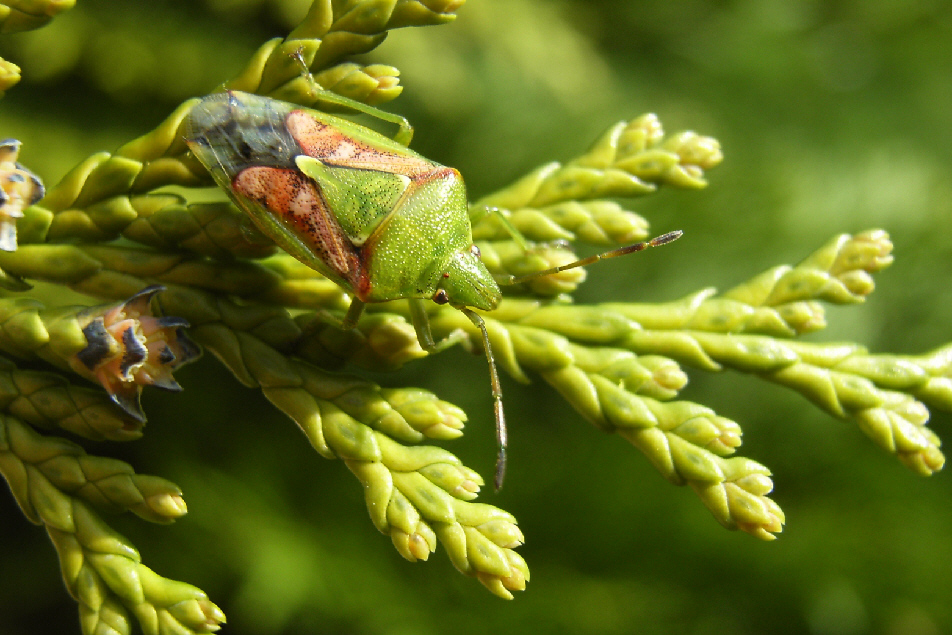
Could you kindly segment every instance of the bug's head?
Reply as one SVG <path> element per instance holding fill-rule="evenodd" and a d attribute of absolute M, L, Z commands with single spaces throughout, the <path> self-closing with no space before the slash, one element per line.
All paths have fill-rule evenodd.
<path fill-rule="evenodd" d="M 498 305 L 501 298 L 501 292 L 493 277 L 481 260 L 479 250 L 474 244 L 467 249 L 457 252 L 451 260 L 443 273 L 437 290 L 431 299 L 438 304 L 449 304 L 455 307 L 468 307 L 488 311 L 494 310 Z"/>

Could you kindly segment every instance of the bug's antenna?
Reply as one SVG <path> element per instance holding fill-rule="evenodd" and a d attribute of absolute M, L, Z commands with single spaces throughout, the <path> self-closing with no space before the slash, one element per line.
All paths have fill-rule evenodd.
<path fill-rule="evenodd" d="M 507 446 L 508 442 L 507 431 L 503 406 L 503 395 L 495 361 L 492 351 L 486 325 L 483 319 L 469 308 L 459 307 L 466 317 L 481 331 L 486 356 L 489 366 L 495 418 L 497 443 L 497 457 L 494 481 L 494 487 L 497 492 L 501 489 L 505 476 L 507 460 Z"/>
<path fill-rule="evenodd" d="M 650 240 L 632 244 L 616 249 L 584 258 L 567 264 L 531 273 L 523 276 L 505 275 L 497 277 L 497 283 L 508 286 L 521 283 L 534 278 L 548 276 L 566 270 L 591 264 L 601 260 L 617 257 L 644 250 L 650 247 L 655 247 L 670 243 L 684 235 L 680 229 L 656 237 Z"/>
<path fill-rule="evenodd" d="M 505 476 L 507 461 L 507 452 L 508 438 L 503 407 L 503 397 L 496 364 L 492 351 L 487 328 L 483 319 L 473 311 L 465 307 L 458 307 L 475 326 L 480 330 L 489 367 L 494 407 L 498 451 L 494 481 L 494 485 L 496 492 L 501 489 Z M 680 229 L 656 237 L 650 240 L 629 245 L 562 265 L 523 276 L 503 276 L 499 283 L 505 285 L 517 284 L 535 278 L 554 274 L 565 270 L 583 266 L 605 259 L 618 257 L 669 243 L 681 237 L 683 233 Z"/>

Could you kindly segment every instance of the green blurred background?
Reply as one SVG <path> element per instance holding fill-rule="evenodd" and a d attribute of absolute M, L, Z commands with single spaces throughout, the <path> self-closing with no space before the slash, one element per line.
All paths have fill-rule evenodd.
<path fill-rule="evenodd" d="M 528 540 L 520 551 L 533 571 L 528 590 L 507 603 L 454 571 L 440 548 L 428 563 L 408 564 L 370 524 L 357 482 L 341 464 L 320 459 L 290 422 L 208 357 L 179 373 L 185 394 L 146 394 L 147 435 L 135 444 L 86 446 L 182 485 L 190 514 L 169 528 L 123 517 L 109 521 L 139 547 L 145 562 L 161 574 L 201 586 L 229 617 L 228 634 L 302 633 L 776 633 L 933 635 L 952 631 L 952 486 L 946 472 L 923 480 L 873 445 L 851 424 L 835 421 L 792 393 L 747 376 L 694 373 L 682 397 L 709 405 L 744 426 L 743 454 L 770 466 L 788 525 L 777 541 L 767 544 L 719 526 L 689 489 L 671 487 L 628 443 L 587 426 L 541 381 L 527 387 L 504 381 L 512 451 L 506 489 L 480 498 L 515 513 Z M 952 245 L 952 7 L 937 0 L 754 1 L 469 0 L 453 25 L 395 32 L 370 58 L 400 68 L 406 92 L 388 108 L 408 116 L 416 127 L 415 150 L 461 170 L 474 197 L 493 190 L 545 161 L 570 159 L 614 121 L 656 111 L 670 133 L 687 127 L 721 140 L 726 157 L 703 192 L 667 191 L 630 204 L 652 222 L 654 231 L 685 230 L 678 244 L 594 267 L 577 300 L 668 301 L 710 284 L 724 289 L 775 264 L 795 262 L 838 233 L 881 227 L 892 234 L 897 262 L 877 277 L 878 289 L 864 306 L 830 310 L 830 328 L 810 339 L 859 341 L 877 352 L 920 353 L 952 340 L 952 305 L 948 292 Z M 0 55 L 23 66 L 25 79 L 0 102 L 0 136 L 23 140 L 21 160 L 52 185 L 80 159 L 149 131 L 183 99 L 205 93 L 236 72 L 264 39 L 285 34 L 306 8 L 307 0 L 82 1 L 41 31 L 2 37 Z M 54 553 L 43 531 L 24 521 L 10 495 L 0 494 L 0 635 L 79 633 L 75 606 L 62 586 Z M 421 385 L 468 410 L 468 435 L 447 447 L 483 474 L 491 473 L 494 448 L 485 363 L 460 351 L 451 351 L 376 380 L 388 385 Z M 932 427 L 952 439 L 949 414 L 933 413 Z"/>

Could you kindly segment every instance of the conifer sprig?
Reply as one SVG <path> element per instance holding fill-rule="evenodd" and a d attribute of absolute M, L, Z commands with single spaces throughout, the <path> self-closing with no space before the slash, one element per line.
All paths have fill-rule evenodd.
<path fill-rule="evenodd" d="M 10 359 L 0 357 L 0 470 L 29 521 L 45 526 L 59 554 L 67 588 L 78 601 L 84 633 L 129 633 L 133 616 L 147 635 L 217 631 L 225 616 L 195 587 L 160 577 L 142 564 L 136 548 L 106 526 L 97 512 L 129 511 L 154 522 L 170 522 L 187 511 L 180 490 L 166 479 L 138 474 L 124 462 L 89 455 L 72 441 L 36 434 L 31 427 L 66 431 L 91 440 L 131 440 L 142 436 L 145 417 L 136 399 L 143 384 L 180 388 L 169 372 L 197 354 L 183 331 L 214 355 L 245 386 L 254 387 L 300 428 L 319 455 L 341 459 L 361 484 L 371 521 L 408 561 L 426 560 L 441 542 L 455 567 L 504 599 L 527 586 L 529 568 L 516 550 L 525 541 L 514 515 L 476 500 L 484 480 L 448 451 L 423 443 L 459 438 L 467 416 L 461 409 L 420 388 L 390 388 L 331 371 L 352 367 L 390 371 L 424 356 L 405 301 L 371 307 L 351 332 L 337 328 L 350 300 L 344 290 L 279 250 L 230 202 L 192 202 L 193 189 L 213 182 L 184 141 L 183 122 L 198 99 L 184 101 L 154 129 L 110 152 L 93 153 L 45 193 L 38 177 L 16 161 L 17 140 L 0 140 L 0 288 L 0 348 Z M 582 268 L 536 278 L 508 291 L 499 308 L 483 316 L 498 365 L 520 382 L 539 375 L 587 421 L 634 444 L 669 482 L 690 486 L 720 524 L 770 541 L 783 529 L 784 513 L 768 495 L 774 486 L 767 467 L 735 453 L 743 438 L 739 424 L 681 396 L 690 369 L 742 371 L 798 391 L 835 417 L 854 421 L 873 440 L 919 474 L 929 475 L 945 464 L 938 437 L 927 426 L 929 407 L 952 410 L 952 343 L 920 356 L 874 355 L 858 344 L 805 343 L 793 338 L 826 326 L 824 304 L 860 304 L 874 289 L 873 275 L 892 263 L 890 237 L 881 230 L 837 236 L 796 266 L 777 266 L 721 294 L 704 288 L 674 303 L 571 305 L 567 297 L 586 277 Z M 614 200 L 655 193 L 661 186 L 699 189 L 723 158 L 717 140 L 688 131 L 666 136 L 657 116 L 649 114 L 611 127 L 589 150 L 564 164 L 553 162 L 470 204 L 469 213 L 483 261 L 493 273 L 507 279 L 574 261 L 568 241 L 610 244 L 639 242 L 649 235 L 647 220 Z M 218 85 L 327 110 L 362 111 L 400 95 L 399 70 L 384 64 L 362 64 L 350 58 L 376 48 L 391 29 L 449 22 L 464 0 L 314 0 L 304 20 L 286 36 L 263 43 L 237 76 Z M 0 6 L 0 32 L 39 26 L 74 0 L 16 0 Z M 471 320 L 451 306 L 426 307 L 435 335 L 477 350 L 482 342 Z M 110 306 L 60 306 L 23 295 L 37 279 L 118 303 Z M 0 59 L 0 94 L 19 79 L 19 68 Z M 395 138 L 407 142 L 411 130 L 401 117 L 372 111 L 400 128 Z M 107 391 L 72 384 L 71 373 L 101 384 Z M 46 363 L 59 372 L 18 367 Z"/>

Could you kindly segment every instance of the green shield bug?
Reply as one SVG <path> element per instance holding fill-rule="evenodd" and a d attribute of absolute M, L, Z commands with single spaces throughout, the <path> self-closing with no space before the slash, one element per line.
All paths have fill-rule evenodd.
<path fill-rule="evenodd" d="M 328 99 L 402 126 L 395 140 L 343 118 L 269 98 L 236 91 L 211 94 L 193 107 L 185 122 L 186 142 L 194 155 L 263 232 L 294 257 L 334 281 L 353 297 L 341 327 L 355 326 L 366 303 L 408 299 L 420 346 L 432 353 L 458 341 L 457 337 L 434 343 L 423 302 L 429 300 L 461 310 L 480 331 L 490 370 L 498 449 L 495 478 L 496 489 L 501 487 L 505 472 L 507 439 L 501 389 L 485 323 L 473 310 L 493 311 L 502 297 L 497 281 L 484 265 L 473 242 L 465 188 L 459 172 L 433 162 L 406 148 L 412 131 L 404 121 L 358 103 L 334 96 Z M 508 276 L 502 283 L 511 284 L 670 242 L 682 234 L 673 232 L 654 239 L 519 278 Z"/>

